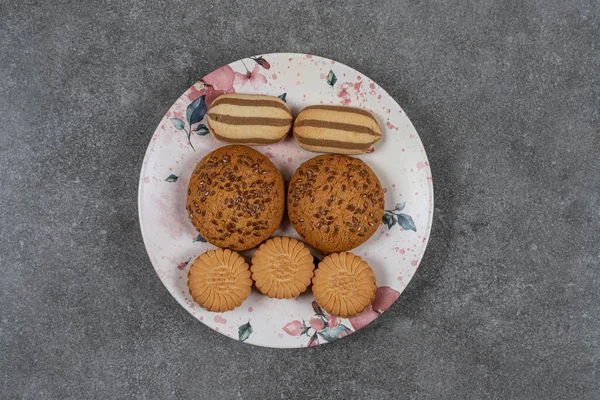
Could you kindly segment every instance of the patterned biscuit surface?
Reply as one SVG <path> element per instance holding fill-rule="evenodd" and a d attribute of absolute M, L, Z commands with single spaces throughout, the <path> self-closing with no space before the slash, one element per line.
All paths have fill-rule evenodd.
<path fill-rule="evenodd" d="M 320 262 L 313 279 L 312 291 L 318 304 L 329 313 L 345 318 L 353 316 L 363 311 L 374 299 L 377 288 L 374 273 L 368 264 L 362 258 L 351 253 L 335 253 L 326 257 Z"/>
<path fill-rule="evenodd" d="M 301 147 L 307 150 L 317 152 L 345 154 L 359 154 L 364 153 L 373 148 L 374 144 L 382 138 L 382 132 L 373 114 L 363 109 L 351 107 L 327 105 L 315 105 L 304 108 L 294 122 L 293 133 L 296 140 Z"/>
<path fill-rule="evenodd" d="M 253 145 L 264 145 L 278 142 L 284 139 L 291 129 L 293 121 L 292 114 L 284 101 L 274 96 L 239 94 L 223 94 L 213 102 L 208 112 L 208 127 L 213 136 L 218 140 L 227 143 Z"/>
<path fill-rule="evenodd" d="M 231 310 L 240 305 L 248 296 L 251 290 L 252 282 L 248 264 L 239 254 L 228 249 L 218 249 L 205 252 L 194 261 L 188 273 L 188 285 L 190 293 L 196 303 L 209 311 L 220 312 Z"/>
<path fill-rule="evenodd" d="M 310 284 L 314 268 L 313 257 L 308 249 L 300 242 L 295 239 L 286 237 L 274 237 L 261 245 L 256 251 L 252 260 L 252 278 L 260 292 L 270 297 L 280 298 L 293 298 L 305 291 Z"/>

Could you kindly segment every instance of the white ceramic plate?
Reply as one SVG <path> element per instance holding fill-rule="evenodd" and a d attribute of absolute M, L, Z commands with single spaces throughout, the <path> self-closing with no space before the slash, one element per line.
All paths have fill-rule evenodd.
<path fill-rule="evenodd" d="M 158 276 L 175 299 L 196 318 L 211 328 L 236 340 L 267 347 L 305 347 L 330 342 L 354 332 L 376 318 L 394 302 L 413 276 L 425 251 L 431 226 L 433 209 L 433 188 L 431 174 L 425 151 L 417 132 L 399 105 L 377 84 L 359 72 L 343 64 L 324 58 L 302 54 L 277 53 L 236 61 L 213 72 L 192 86 L 173 104 L 156 129 L 145 155 L 139 183 L 139 218 L 146 249 Z M 313 104 L 333 104 L 360 107 L 374 112 L 383 130 L 383 138 L 372 153 L 358 156 L 375 171 L 384 187 L 386 210 L 381 226 L 372 238 L 352 252 L 366 259 L 375 272 L 378 288 L 376 299 L 366 311 L 350 319 L 341 319 L 327 314 L 317 305 L 310 290 L 295 299 L 283 300 L 271 299 L 253 290 L 248 299 L 237 309 L 224 313 L 213 313 L 200 308 L 189 295 L 186 283 L 190 263 L 200 254 L 215 247 L 201 240 L 188 218 L 185 208 L 188 181 L 194 167 L 207 153 L 223 145 L 214 140 L 206 128 L 204 116 L 206 109 L 218 95 L 227 92 L 267 94 L 284 97 L 295 116 L 306 106 Z M 318 155 L 301 149 L 291 135 L 279 144 L 254 147 L 267 156 L 279 169 L 287 182 L 301 162 Z M 275 234 L 300 238 L 286 220 Z"/>

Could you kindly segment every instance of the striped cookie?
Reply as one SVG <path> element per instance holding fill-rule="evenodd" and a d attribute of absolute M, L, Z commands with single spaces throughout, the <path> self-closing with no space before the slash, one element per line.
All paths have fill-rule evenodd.
<path fill-rule="evenodd" d="M 224 94 L 218 97 L 212 104 L 208 112 L 208 127 L 213 136 L 218 140 L 226 143 L 252 145 L 263 145 L 275 143 L 284 139 L 291 129 L 293 121 L 292 113 L 285 102 L 274 96 L 239 94 Z"/>
<path fill-rule="evenodd" d="M 369 112 L 360 108 L 328 105 L 313 105 L 303 109 L 294 122 L 293 133 L 296 140 L 301 147 L 307 150 L 316 152 L 346 154 L 362 154 L 373 148 L 374 144 L 382 138 L 382 132 L 374 116 Z"/>

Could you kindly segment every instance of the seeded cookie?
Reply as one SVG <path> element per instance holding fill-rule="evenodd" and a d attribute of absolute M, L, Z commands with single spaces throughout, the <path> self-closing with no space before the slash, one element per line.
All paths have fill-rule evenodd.
<path fill-rule="evenodd" d="M 219 96 L 212 104 L 208 112 L 208 127 L 213 136 L 219 141 L 236 144 L 257 145 L 264 145 L 278 142 L 284 139 L 292 128 L 293 118 L 290 110 L 286 103 L 277 97 L 272 96 L 231 93 Z"/>
<path fill-rule="evenodd" d="M 353 316 L 363 311 L 374 299 L 377 288 L 375 276 L 371 268 L 362 258 L 351 253 L 343 252 L 329 255 L 320 262 L 313 279 L 312 291 L 318 304 L 325 310 L 331 314 L 345 318 Z"/>
<path fill-rule="evenodd" d="M 241 251 L 255 247 L 273 234 L 280 224 L 283 216 L 285 201 L 284 183 L 281 174 L 272 162 L 258 151 L 245 146 L 233 145 L 219 148 L 206 156 L 198 163 L 191 176 L 188 188 L 186 208 L 191 221 L 203 238 L 215 246 Z"/>
<path fill-rule="evenodd" d="M 252 283 L 249 267 L 242 256 L 228 249 L 217 249 L 205 252 L 194 261 L 188 273 L 188 285 L 191 296 L 201 306 L 209 311 L 220 312 L 231 310 L 240 305 L 250 294 Z"/>
<path fill-rule="evenodd" d="M 313 105 L 303 109 L 294 121 L 293 133 L 296 140 L 301 147 L 309 151 L 344 154 L 359 154 L 364 153 L 373 148 L 375 143 L 382 138 L 382 133 L 379 125 L 373 114 L 366 110 L 354 107 L 327 105 Z"/>
<path fill-rule="evenodd" d="M 300 242 L 295 239 L 286 237 L 275 237 L 268 240 L 257 249 L 252 259 L 252 278 L 260 292 L 268 296 L 281 299 L 295 297 L 306 290 L 310 284 L 314 268 L 314 259 L 309 250 Z"/>
<path fill-rule="evenodd" d="M 382 187 L 375 173 L 362 160 L 344 155 L 329 154 L 316 157 L 305 162 L 297 169 L 289 183 L 287 201 L 287 210 L 289 218 L 295 229 L 307 243 L 325 253 L 331 253 L 350 250 L 367 241 L 376 231 L 381 222 L 384 210 L 384 197 Z"/>

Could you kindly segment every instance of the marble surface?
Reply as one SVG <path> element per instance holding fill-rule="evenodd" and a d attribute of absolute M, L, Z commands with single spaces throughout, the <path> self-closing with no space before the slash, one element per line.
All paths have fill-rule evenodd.
<path fill-rule="evenodd" d="M 600 397 L 600 137 L 598 115 L 600 108 L 600 4 L 596 1 L 356 1 L 240 2 L 158 1 L 5 1 L 0 1 L 0 394 L 1 398 L 174 398 L 227 399 L 286 398 L 595 399 Z M 360 332 L 328 346 L 296 350 L 273 350 L 238 343 L 204 327 L 175 302 L 155 274 L 143 246 L 137 216 L 137 183 L 143 155 L 155 126 L 173 101 L 199 77 L 231 61 L 258 53 L 307 52 L 339 60 L 379 82 L 402 106 L 421 135 L 433 170 L 436 210 L 430 244 L 415 278 L 388 312 Z"/>

